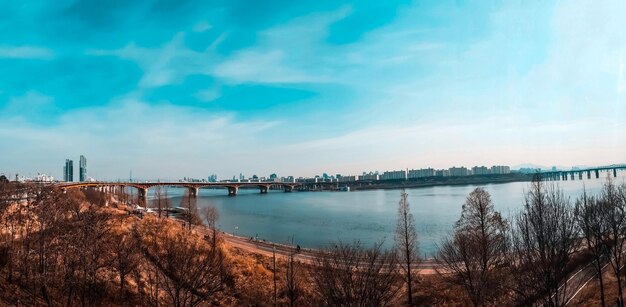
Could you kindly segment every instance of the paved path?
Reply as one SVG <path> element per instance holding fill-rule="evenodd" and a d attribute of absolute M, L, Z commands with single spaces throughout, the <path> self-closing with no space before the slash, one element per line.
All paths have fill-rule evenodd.
<path fill-rule="evenodd" d="M 314 249 L 300 249 L 300 251 L 291 246 L 260 241 L 252 240 L 248 238 L 241 237 L 226 233 L 221 233 L 223 239 L 233 247 L 235 247 L 250 253 L 258 254 L 267 257 L 272 257 L 274 249 L 275 248 L 276 257 L 280 259 L 287 260 L 289 256 L 293 254 L 295 260 L 304 263 L 311 264 L 315 264 L 315 259 L 321 255 L 321 251 Z M 414 267 L 418 272 L 419 274 L 428 275 L 436 274 L 437 273 L 435 269 L 437 265 L 433 259 L 428 259 L 421 262 Z M 210 230 L 202 228 L 197 228 L 198 231 L 204 234 L 209 234 Z"/>

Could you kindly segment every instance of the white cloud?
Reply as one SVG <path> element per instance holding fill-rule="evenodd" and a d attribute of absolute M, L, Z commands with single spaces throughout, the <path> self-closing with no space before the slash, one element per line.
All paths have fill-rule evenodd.
<path fill-rule="evenodd" d="M 54 108 L 54 101 L 53 97 L 47 96 L 33 90 L 30 90 L 21 96 L 11 97 L 2 112 L 5 116 L 8 114 L 23 114 L 23 117 L 35 114 L 44 114 Z"/>
<path fill-rule="evenodd" d="M 264 53 L 253 51 L 244 51 L 238 53 L 228 61 L 217 66 L 213 71 L 216 76 L 226 79 L 230 81 L 241 82 L 270 83 L 295 83 L 318 82 L 325 82 L 325 78 L 308 74 L 303 71 L 284 65 L 283 61 L 284 57 L 282 51 L 273 51 Z"/>
<path fill-rule="evenodd" d="M 53 58 L 54 54 L 50 49 L 38 47 L 30 46 L 0 46 L 0 58 L 26 59 L 36 59 L 49 60 Z"/>
<path fill-rule="evenodd" d="M 204 21 L 203 21 L 201 22 L 200 22 L 195 25 L 194 24 L 193 31 L 196 32 L 204 32 L 212 28 L 212 27 L 208 22 Z"/>
<path fill-rule="evenodd" d="M 197 98 L 205 102 L 209 102 L 216 99 L 220 97 L 220 93 L 219 89 L 215 88 L 211 88 L 213 89 L 208 89 L 200 91 L 195 95 Z"/>

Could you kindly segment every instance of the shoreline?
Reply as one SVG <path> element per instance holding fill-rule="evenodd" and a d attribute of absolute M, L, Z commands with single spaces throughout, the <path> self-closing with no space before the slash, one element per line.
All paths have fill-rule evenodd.
<path fill-rule="evenodd" d="M 430 177 L 417 180 L 390 181 L 380 183 L 378 182 L 358 183 L 346 184 L 356 191 L 361 190 L 392 189 L 415 188 L 442 186 L 454 186 L 473 185 L 494 184 L 498 184 L 518 182 L 531 182 L 534 176 L 533 174 L 529 174 L 511 173 L 513 174 L 498 175 L 453 177 Z"/>

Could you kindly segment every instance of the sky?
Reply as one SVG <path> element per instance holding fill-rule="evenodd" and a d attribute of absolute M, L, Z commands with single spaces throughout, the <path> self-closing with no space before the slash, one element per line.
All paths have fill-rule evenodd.
<path fill-rule="evenodd" d="M 30 1 L 8 0 L 0 3 L 0 173 L 33 176 L 41 172 L 61 178 L 65 158 L 73 159 L 76 170 L 80 154 L 87 157 L 88 175 L 100 179 L 128 178 L 131 168 L 134 177 L 149 179 L 240 175 L 310 176 L 323 173 L 358 174 L 364 171 L 480 165 L 603 165 L 626 162 L 626 6 L 625 0 L 513 1 L 204 1 L 185 0 L 107 1 L 87 0 Z"/>

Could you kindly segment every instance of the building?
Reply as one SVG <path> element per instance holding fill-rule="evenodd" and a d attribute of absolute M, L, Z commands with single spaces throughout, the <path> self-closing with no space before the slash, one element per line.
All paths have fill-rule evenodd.
<path fill-rule="evenodd" d="M 443 169 L 439 170 L 436 170 L 435 172 L 435 176 L 440 177 L 446 177 L 450 176 L 450 174 L 449 170 Z"/>
<path fill-rule="evenodd" d="M 494 174 L 507 174 L 511 173 L 510 167 L 508 166 L 495 166 L 495 165 L 491 167 L 491 173 Z"/>
<path fill-rule="evenodd" d="M 34 181 L 39 182 L 52 182 L 54 181 L 54 177 L 46 175 L 47 174 L 42 174 L 38 173 L 34 180 Z"/>
<path fill-rule="evenodd" d="M 281 182 L 293 183 L 297 181 L 296 180 L 293 176 L 288 176 L 286 177 L 281 177 Z"/>
<path fill-rule="evenodd" d="M 339 177 L 338 178 L 338 182 L 353 182 L 358 181 L 358 177 L 356 176 L 341 176 Z"/>
<path fill-rule="evenodd" d="M 407 179 L 406 175 L 406 171 L 402 170 L 400 171 L 386 171 L 380 176 L 380 180 L 405 180 Z"/>
<path fill-rule="evenodd" d="M 65 165 L 63 169 L 64 177 L 63 177 L 65 182 L 73 182 L 73 161 L 69 159 L 66 159 Z"/>
<path fill-rule="evenodd" d="M 379 179 L 379 175 L 376 171 L 376 173 L 371 172 L 369 173 L 365 173 L 365 171 L 362 175 L 358 176 L 358 181 L 378 181 Z"/>
<path fill-rule="evenodd" d="M 86 181 L 87 179 L 87 168 L 86 170 L 87 165 L 86 158 L 82 155 L 81 154 L 79 161 L 79 181 L 82 182 Z"/>
<path fill-rule="evenodd" d="M 469 170 L 465 167 L 453 167 L 449 168 L 449 176 L 453 176 L 451 177 L 458 176 L 468 176 L 469 174 Z"/>
<path fill-rule="evenodd" d="M 492 173 L 490 168 L 483 166 L 474 166 L 472 169 L 472 174 L 475 175 L 488 175 Z"/>
<path fill-rule="evenodd" d="M 428 169 L 423 169 L 415 170 L 413 169 L 408 171 L 407 176 L 409 179 L 416 178 L 430 177 L 435 176 L 435 170 L 431 168 L 426 168 Z"/>

